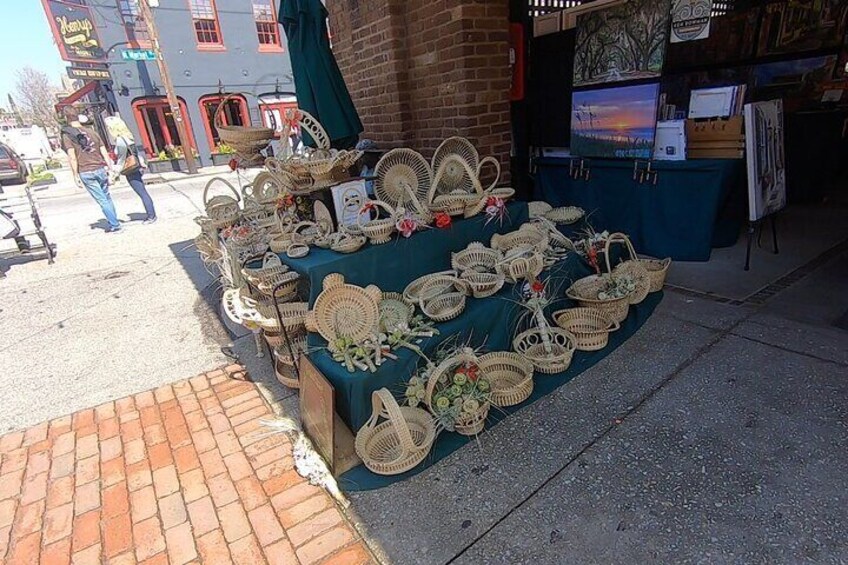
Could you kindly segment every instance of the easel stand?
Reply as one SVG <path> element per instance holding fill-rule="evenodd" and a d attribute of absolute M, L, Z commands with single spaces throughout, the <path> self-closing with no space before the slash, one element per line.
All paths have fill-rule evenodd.
<path fill-rule="evenodd" d="M 756 234 L 757 244 L 758 249 L 762 247 L 761 239 L 765 220 L 770 219 L 773 243 L 773 254 L 779 254 L 778 240 L 776 222 L 776 213 L 755 221 L 749 221 L 747 236 L 747 245 L 746 260 L 744 270 L 749 272 L 750 266 L 751 252 L 755 234 Z"/>

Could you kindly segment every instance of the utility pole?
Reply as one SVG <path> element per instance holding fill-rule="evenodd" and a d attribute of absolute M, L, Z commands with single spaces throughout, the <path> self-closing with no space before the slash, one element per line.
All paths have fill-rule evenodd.
<path fill-rule="evenodd" d="M 163 84 L 179 135 L 184 156 L 190 174 L 197 174 L 197 166 L 190 143 L 190 139 L 178 99 L 174 90 L 168 70 L 167 65 L 160 48 L 158 32 L 151 8 L 148 0 L 138 0 L 140 15 L 145 22 L 156 58 Z"/>

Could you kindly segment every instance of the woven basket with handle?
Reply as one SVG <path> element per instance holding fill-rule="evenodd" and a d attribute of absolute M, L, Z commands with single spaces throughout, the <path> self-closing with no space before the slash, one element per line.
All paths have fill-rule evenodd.
<path fill-rule="evenodd" d="M 364 205 L 357 218 L 357 225 L 372 244 L 377 245 L 388 243 L 396 228 L 395 210 L 385 202 L 381 201 L 369 201 Z M 388 217 L 374 219 L 363 222 L 363 218 L 367 216 L 363 212 L 372 210 L 376 208 L 378 215 L 381 209 Z"/>
<path fill-rule="evenodd" d="M 565 330 L 557 328 L 548 328 L 542 329 L 537 327 L 525 331 L 516 336 L 513 341 L 513 349 L 533 364 L 536 370 L 545 374 L 556 374 L 564 371 L 570 366 L 576 346 L 576 340 L 574 336 Z"/>
<path fill-rule="evenodd" d="M 453 375 L 456 368 L 466 363 L 472 363 L 479 366 L 479 358 L 472 353 L 462 351 L 442 361 L 430 374 L 425 391 L 425 403 L 433 413 L 435 409 L 433 405 L 433 396 L 440 377 L 444 374 Z M 455 423 L 455 431 L 461 435 L 472 436 L 479 434 L 485 426 L 485 422 L 490 408 L 490 402 L 481 402 L 479 410 L 475 413 L 467 416 Z"/>
<path fill-rule="evenodd" d="M 207 216 L 211 222 L 211 226 L 216 229 L 222 229 L 233 225 L 239 220 L 241 213 L 239 202 L 241 198 L 236 188 L 229 182 L 225 179 L 218 177 L 214 177 L 207 182 L 202 196 Z M 221 183 L 228 187 L 234 196 L 224 195 L 216 195 L 209 199 L 209 192 L 211 187 L 217 183 Z"/>
<path fill-rule="evenodd" d="M 616 322 L 621 323 L 627 318 L 630 304 L 629 296 L 605 300 L 599 300 L 598 295 L 605 287 L 610 275 L 593 275 L 577 280 L 566 292 L 567 297 L 577 302 L 579 306 L 597 309 L 605 313 Z"/>
<path fill-rule="evenodd" d="M 372 416 L 357 433 L 354 446 L 357 454 L 369 470 L 379 475 L 395 475 L 403 473 L 417 466 L 428 454 L 435 440 L 436 430 L 433 417 L 423 409 L 411 407 L 400 407 L 390 392 L 385 388 L 372 392 Z"/>
<path fill-rule="evenodd" d="M 254 164 L 261 163 L 264 159 L 261 153 L 275 137 L 276 132 L 274 128 L 262 127 L 229 125 L 225 124 L 219 119 L 223 117 L 222 110 L 230 100 L 244 95 L 244 93 L 233 93 L 225 97 L 218 106 L 214 115 L 213 121 L 219 134 L 220 140 L 233 148 L 238 156 L 248 164 Z"/>
<path fill-rule="evenodd" d="M 608 273 L 619 274 L 630 276 L 636 284 L 636 290 L 631 294 L 629 299 L 631 304 L 639 304 L 645 299 L 650 291 L 651 281 L 648 272 L 636 256 L 629 239 L 624 233 L 612 233 L 606 241 L 604 254 Z M 621 243 L 625 245 L 631 256 L 631 258 L 620 263 L 613 269 L 610 262 L 610 248 L 615 243 Z"/>
<path fill-rule="evenodd" d="M 629 253 L 631 261 L 638 262 L 647 272 L 650 281 L 649 292 L 653 293 L 662 290 L 671 261 L 671 258 L 659 259 L 642 255 L 637 255 L 636 251 L 629 237 L 623 234 L 614 234 L 609 237 L 621 235 L 620 242 L 625 244 Z"/>

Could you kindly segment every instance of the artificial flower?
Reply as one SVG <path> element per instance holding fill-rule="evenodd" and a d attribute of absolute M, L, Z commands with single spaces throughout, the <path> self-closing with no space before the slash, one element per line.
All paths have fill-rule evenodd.
<path fill-rule="evenodd" d="M 452 397 L 457 397 L 461 395 L 463 391 L 462 392 L 462 387 L 456 384 L 454 384 L 447 389 L 448 394 Z"/>
<path fill-rule="evenodd" d="M 453 380 L 454 384 L 462 386 L 468 382 L 468 378 L 466 374 L 458 372 L 454 375 Z"/>
<path fill-rule="evenodd" d="M 238 167 L 238 160 L 234 158 L 228 162 L 229 167 L 231 171 L 235 171 Z"/>
<path fill-rule="evenodd" d="M 464 401 L 463 406 L 463 411 L 470 414 L 476 413 L 480 408 L 479 402 L 473 399 L 469 399 Z"/>
<path fill-rule="evenodd" d="M 486 223 L 496 219 L 501 223 L 507 211 L 505 202 L 502 198 L 496 197 L 488 197 L 486 201 L 485 212 L 487 219 Z"/>
<path fill-rule="evenodd" d="M 450 215 L 444 212 L 437 212 L 435 215 L 435 224 L 438 228 L 443 229 L 450 227 L 452 224 L 452 219 Z"/>
<path fill-rule="evenodd" d="M 399 233 L 405 238 L 409 238 L 418 228 L 418 224 L 416 220 L 409 215 L 407 215 L 396 222 L 396 227 Z"/>
<path fill-rule="evenodd" d="M 490 389 L 490 385 L 488 381 L 484 379 L 480 379 L 477 383 L 477 387 L 479 391 L 484 393 L 489 391 Z"/>
<path fill-rule="evenodd" d="M 441 396 L 436 399 L 436 408 L 444 410 L 450 407 L 451 403 L 448 398 L 444 396 Z"/>
<path fill-rule="evenodd" d="M 531 291 L 537 294 L 541 293 L 543 292 L 545 288 L 543 283 L 537 279 L 534 279 L 531 284 Z"/>

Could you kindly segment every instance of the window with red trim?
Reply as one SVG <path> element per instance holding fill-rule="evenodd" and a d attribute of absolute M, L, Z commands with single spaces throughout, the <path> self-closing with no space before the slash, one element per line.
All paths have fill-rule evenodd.
<path fill-rule="evenodd" d="M 189 4 L 197 42 L 201 45 L 223 45 L 220 28 L 215 0 L 189 0 Z"/>
<path fill-rule="evenodd" d="M 142 143 L 147 154 L 155 159 L 160 153 L 172 148 L 179 147 L 181 142 L 175 120 L 167 99 L 160 97 L 150 97 L 137 100 L 132 103 L 133 112 L 142 137 Z M 182 115 L 188 131 L 190 146 L 196 147 L 193 137 L 188 112 L 184 100 L 180 99 L 179 102 Z"/>
<path fill-rule="evenodd" d="M 277 22 L 275 9 L 273 0 L 253 0 L 253 11 L 259 43 L 261 47 L 281 47 L 279 29 Z"/>
<path fill-rule="evenodd" d="M 264 125 L 269 128 L 274 128 L 278 137 L 282 133 L 285 124 L 284 119 L 285 113 L 287 109 L 297 109 L 297 101 L 289 102 L 268 102 L 260 101 L 260 109 L 263 119 Z"/>
<path fill-rule="evenodd" d="M 215 115 L 218 108 L 227 95 L 211 95 L 200 98 L 199 102 L 210 149 L 214 152 L 220 142 L 220 138 L 215 121 Z M 243 96 L 237 96 L 229 99 L 221 110 L 221 116 L 218 121 L 224 125 L 241 126 L 246 126 L 250 124 L 249 110 L 246 100 Z"/>
<path fill-rule="evenodd" d="M 117 0 L 118 7 L 128 40 L 132 46 L 149 46 L 151 42 L 146 22 L 140 16 L 138 5 L 138 0 Z"/>

